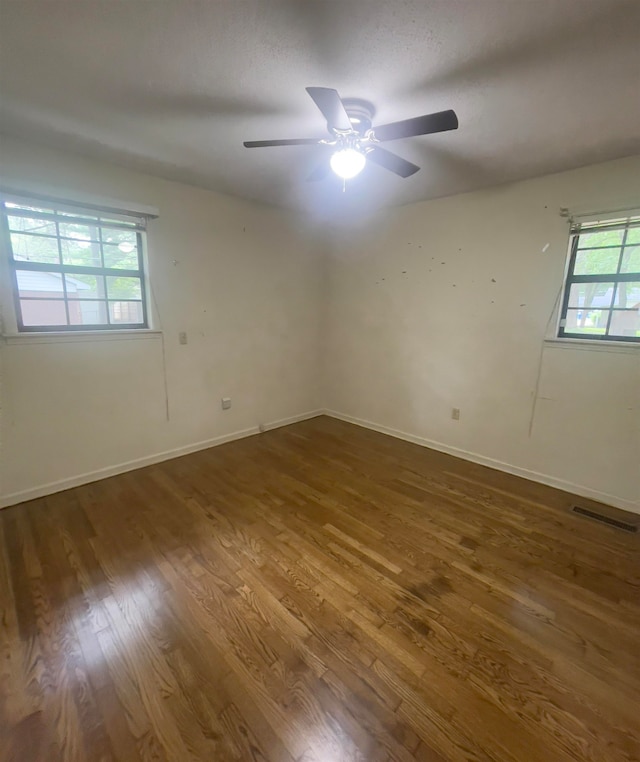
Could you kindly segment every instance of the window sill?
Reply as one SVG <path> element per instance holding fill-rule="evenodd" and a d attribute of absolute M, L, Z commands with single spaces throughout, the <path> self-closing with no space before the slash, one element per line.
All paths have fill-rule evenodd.
<path fill-rule="evenodd" d="M 544 339 L 544 344 L 551 348 L 590 351 L 598 351 L 622 353 L 631 353 L 640 351 L 640 343 L 623 342 L 565 338 L 556 337 Z"/>
<path fill-rule="evenodd" d="M 8 345 L 21 345 L 63 343 L 73 343 L 111 341 L 146 340 L 158 339 L 162 338 L 162 331 L 149 329 L 124 329 L 122 330 L 99 331 L 47 332 L 28 332 L 17 334 L 3 334 L 1 341 Z"/>

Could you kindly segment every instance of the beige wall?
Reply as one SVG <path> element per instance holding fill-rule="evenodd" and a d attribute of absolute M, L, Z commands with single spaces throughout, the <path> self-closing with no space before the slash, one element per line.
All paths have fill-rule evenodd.
<path fill-rule="evenodd" d="M 339 415 L 566 488 L 640 512 L 640 346 L 600 349 L 542 343 L 562 280 L 568 241 L 568 225 L 559 215 L 560 207 L 599 210 L 640 203 L 640 156 L 484 191 L 399 208 L 364 226 L 343 231 L 334 244 L 329 274 L 325 354 L 325 407 Z M 453 406 L 461 409 L 460 421 L 450 419 Z"/>
<path fill-rule="evenodd" d="M 149 267 L 157 315 L 156 327 L 163 329 L 169 411 L 167 420 L 162 336 L 135 338 L 128 336 L 86 341 L 68 340 L 52 343 L 27 336 L 16 343 L 1 343 L 1 465 L 0 499 L 4 504 L 70 484 L 96 472 L 186 448 L 298 416 L 303 416 L 319 408 L 319 307 L 322 259 L 313 235 L 299 229 L 289 214 L 217 194 L 3 138 L 1 183 L 13 186 L 42 186 L 65 197 L 106 196 L 158 207 L 160 215 L 149 227 Z M 233 408 L 222 412 L 219 398 L 230 395 Z M 178 331 L 188 332 L 188 345 L 178 345 Z"/>

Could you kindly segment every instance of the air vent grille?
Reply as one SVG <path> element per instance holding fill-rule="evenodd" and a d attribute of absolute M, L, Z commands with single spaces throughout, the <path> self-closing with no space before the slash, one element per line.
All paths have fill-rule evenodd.
<path fill-rule="evenodd" d="M 633 523 L 614 518 L 605 514 L 576 505 L 574 505 L 571 510 L 575 513 L 595 520 L 621 530 L 632 533 L 638 533 L 638 525 Z"/>

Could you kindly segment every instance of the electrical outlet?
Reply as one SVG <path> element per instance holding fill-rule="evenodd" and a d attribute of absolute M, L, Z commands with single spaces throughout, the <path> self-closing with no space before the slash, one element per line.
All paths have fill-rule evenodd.
<path fill-rule="evenodd" d="M 179 332 L 179 344 L 184 345 L 188 344 L 188 339 L 187 332 L 183 331 Z"/>
<path fill-rule="evenodd" d="M 221 400 L 221 406 L 223 410 L 227 410 L 231 408 L 231 398 L 227 397 L 223 397 Z"/>
<path fill-rule="evenodd" d="M 451 414 L 451 418 L 454 420 L 459 420 L 460 418 L 460 409 L 458 408 L 452 408 Z"/>

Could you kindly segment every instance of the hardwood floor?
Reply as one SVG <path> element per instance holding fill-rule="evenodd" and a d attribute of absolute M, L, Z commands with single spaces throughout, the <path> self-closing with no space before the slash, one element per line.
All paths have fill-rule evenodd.
<path fill-rule="evenodd" d="M 546 762 L 640 760 L 640 601 L 639 538 L 568 513 L 570 495 L 328 418 L 316 419 L 88 485 L 0 512 L 0 706 L 2 762 L 247 760 L 268 762 L 360 760 Z"/>

